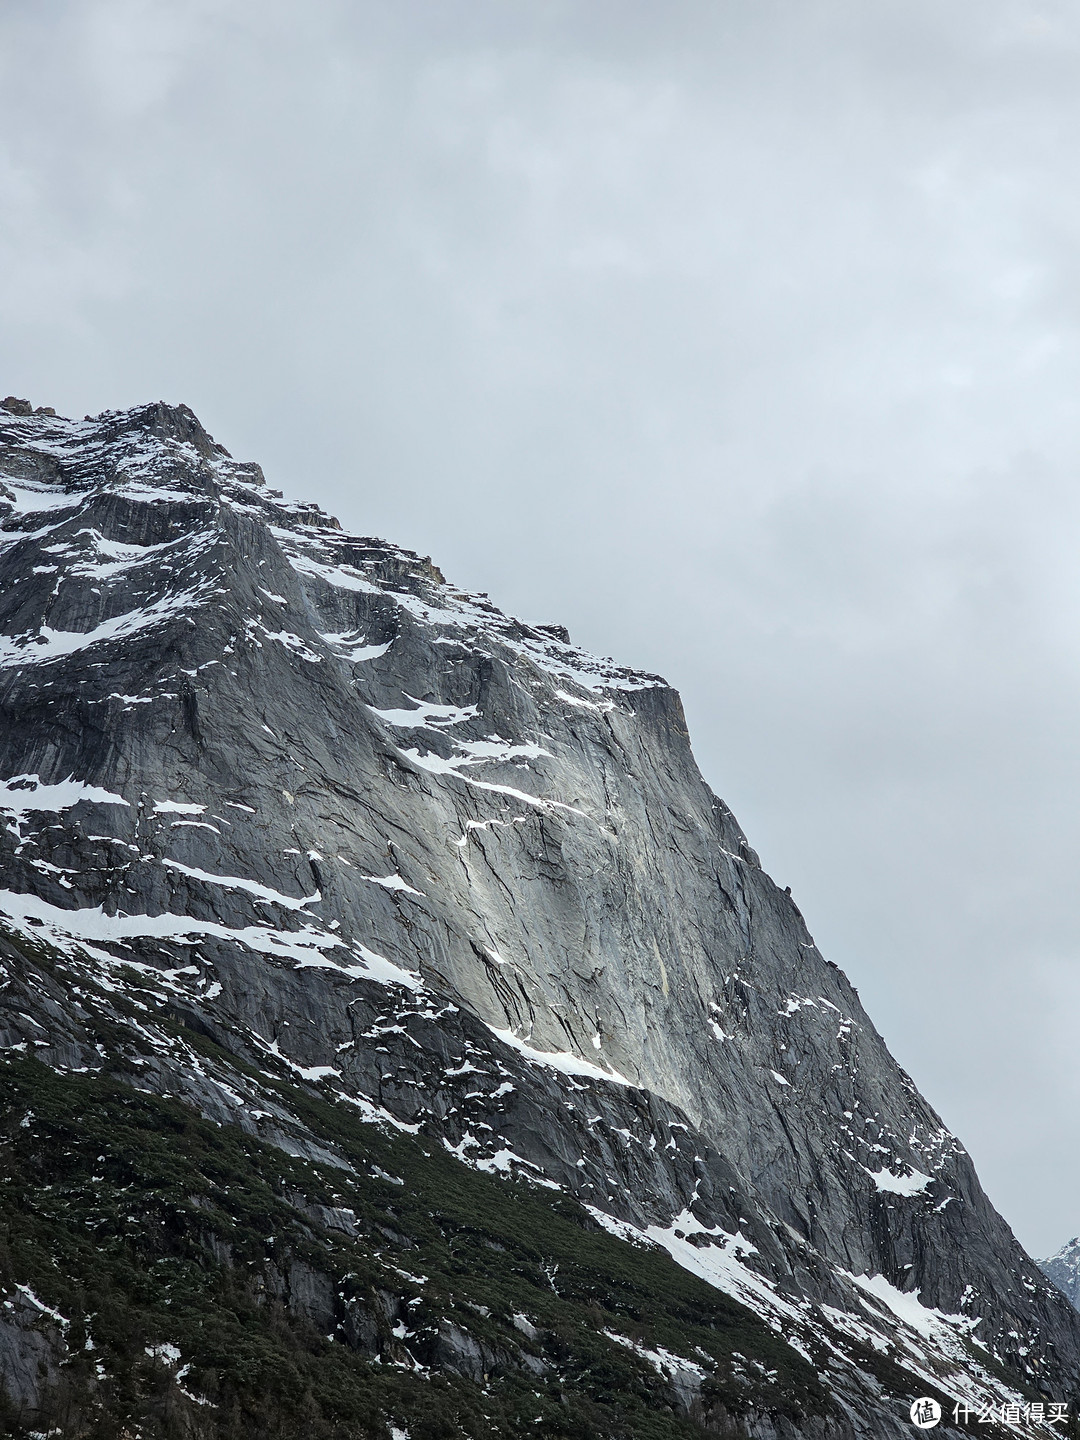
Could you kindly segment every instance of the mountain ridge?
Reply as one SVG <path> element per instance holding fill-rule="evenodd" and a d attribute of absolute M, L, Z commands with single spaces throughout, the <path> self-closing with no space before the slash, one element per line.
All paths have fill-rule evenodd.
<path fill-rule="evenodd" d="M 32 1046 L 69 1069 L 99 1062 L 80 1004 L 115 1028 L 113 1063 L 142 1084 L 281 1147 L 328 1154 L 291 1112 L 276 1117 L 248 1069 L 273 1071 L 399 1133 L 430 1137 L 466 1166 L 570 1198 L 616 1238 L 653 1245 L 763 1319 L 824 1375 L 837 1434 L 900 1434 L 906 1395 L 940 1393 L 943 1403 L 1075 1401 L 1080 1364 L 1079 1318 L 1019 1247 L 982 1192 L 966 1154 L 889 1054 L 845 976 L 819 953 L 794 902 L 766 876 L 737 822 L 696 771 L 679 697 L 663 680 L 585 654 L 556 626 L 530 626 L 449 585 L 432 561 L 376 539 L 347 536 L 331 516 L 268 491 L 260 467 L 234 461 L 186 408 L 157 404 L 74 422 L 40 412 L 0 413 L 0 574 L 0 811 L 7 818 L 0 920 L 69 979 L 31 982 L 34 951 L 10 959 L 7 1046 Z M 217 1048 L 210 1072 L 191 1046 L 198 1035 Z"/>

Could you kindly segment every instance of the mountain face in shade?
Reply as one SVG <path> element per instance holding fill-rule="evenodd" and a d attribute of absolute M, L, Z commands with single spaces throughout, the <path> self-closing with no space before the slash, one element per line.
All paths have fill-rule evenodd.
<path fill-rule="evenodd" d="M 1076 1237 L 1068 1242 L 1052 1256 L 1038 1262 L 1043 1273 L 1056 1284 L 1076 1308 L 1080 1309 L 1080 1237 Z"/>
<path fill-rule="evenodd" d="M 210 438 L 189 409 L 159 404 L 72 422 L 9 400 L 0 418 L 0 1077 L 4 1087 L 0 1361 L 12 1434 L 434 1437 L 456 1435 L 870 1437 L 909 1434 L 912 1399 L 936 1396 L 951 1431 L 953 1407 L 1080 1402 L 1080 1317 L 1023 1251 L 984 1195 L 967 1154 L 890 1055 L 843 973 L 820 954 L 793 900 L 765 874 L 735 819 L 697 772 L 678 695 L 661 680 L 582 653 L 558 626 L 528 626 L 449 584 L 431 562 L 377 539 L 351 537 L 314 505 L 287 501 Z"/>

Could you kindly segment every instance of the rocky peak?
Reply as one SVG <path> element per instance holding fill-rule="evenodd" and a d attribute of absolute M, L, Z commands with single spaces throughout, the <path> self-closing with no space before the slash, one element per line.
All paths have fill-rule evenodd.
<path fill-rule="evenodd" d="M 208 459 L 218 455 L 228 456 L 228 452 L 209 435 L 190 408 L 184 404 L 170 405 L 164 402 L 156 402 L 125 411 L 107 411 L 95 417 L 86 417 L 87 423 L 93 424 L 103 440 L 114 442 L 127 432 L 141 432 L 165 441 L 173 441 L 191 446 L 199 455 Z"/>
<path fill-rule="evenodd" d="M 0 401 L 0 409 L 7 411 L 12 414 L 23 416 L 27 416 L 35 414 L 55 418 L 56 410 L 50 407 L 40 407 L 35 410 L 30 401 L 9 396 Z"/>

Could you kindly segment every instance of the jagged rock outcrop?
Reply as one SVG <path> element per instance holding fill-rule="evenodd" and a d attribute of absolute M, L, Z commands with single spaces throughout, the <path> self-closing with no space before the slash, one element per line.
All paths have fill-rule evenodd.
<path fill-rule="evenodd" d="M 0 1045 L 67 1074 L 102 1070 L 319 1165 L 350 1163 L 265 1078 L 318 1093 L 371 1121 L 439 1144 L 473 1170 L 531 1182 L 538 1195 L 571 1197 L 617 1238 L 656 1246 L 784 1335 L 824 1384 L 829 1419 L 703 1407 L 700 1357 L 646 1358 L 688 1424 L 757 1435 L 900 1435 L 912 1396 L 997 1404 L 1080 1398 L 1080 1319 L 1022 1250 L 983 1194 L 968 1156 L 889 1054 L 846 977 L 820 954 L 793 900 L 765 874 L 733 816 L 699 776 L 677 694 L 662 681 L 583 654 L 557 626 L 531 627 L 452 587 L 432 563 L 379 540 L 351 537 L 319 509 L 268 490 L 258 466 L 235 462 L 184 406 L 153 405 L 73 423 L 10 400 L 0 420 L 0 914 L 7 935 Z M 418 1364 L 483 1383 L 516 1341 L 472 1334 L 464 1320 L 443 1317 Z M 310 1263 L 288 1293 L 313 1323 L 329 1324 L 337 1293 Z M 26 1389 L 38 1339 L 13 1314 L 9 1388 Z M 371 1311 L 353 1327 L 371 1339 L 384 1323 Z"/>

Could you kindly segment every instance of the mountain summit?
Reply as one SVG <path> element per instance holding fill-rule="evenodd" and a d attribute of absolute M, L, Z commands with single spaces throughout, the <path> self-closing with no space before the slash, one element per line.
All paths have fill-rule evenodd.
<path fill-rule="evenodd" d="M 432 562 L 377 539 L 352 537 L 314 504 L 289 502 L 211 438 L 188 408 L 156 404 L 73 422 L 10 400 L 0 410 L 0 1082 L 4 1086 L 0 1354 L 9 1431 L 95 1437 L 658 1437 L 869 1437 L 910 1435 L 912 1401 L 935 1397 L 947 1432 L 1016 1433 L 1008 1418 L 1080 1402 L 1080 1317 L 1022 1250 L 983 1194 L 967 1154 L 892 1058 L 845 976 L 820 954 L 793 900 L 765 874 L 735 819 L 697 772 L 678 695 L 662 680 L 583 653 L 558 626 L 531 626 L 450 585 Z"/>

